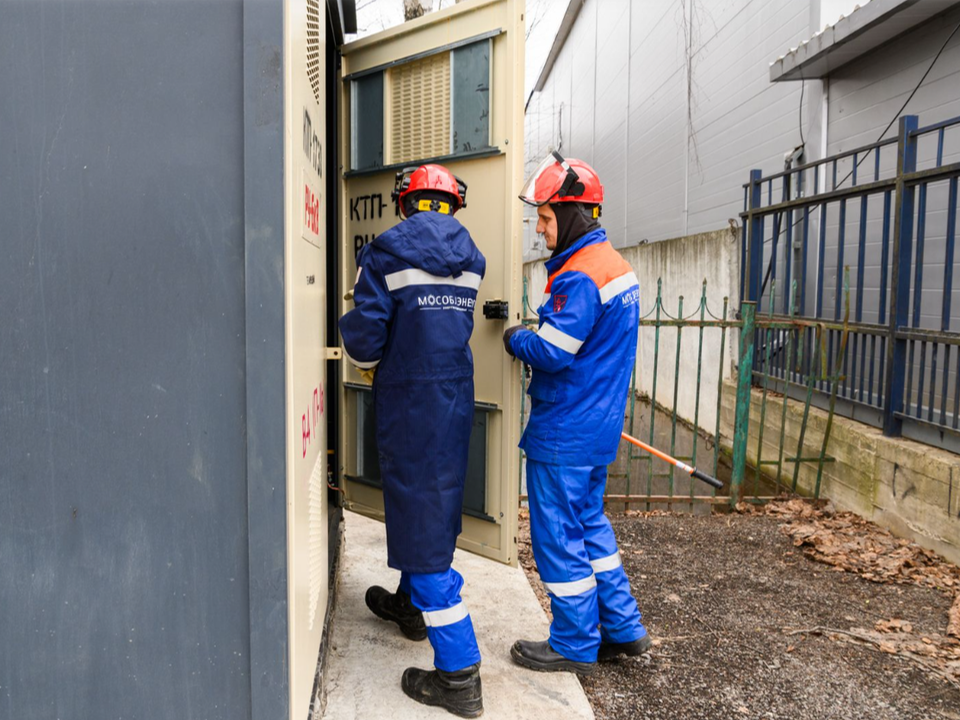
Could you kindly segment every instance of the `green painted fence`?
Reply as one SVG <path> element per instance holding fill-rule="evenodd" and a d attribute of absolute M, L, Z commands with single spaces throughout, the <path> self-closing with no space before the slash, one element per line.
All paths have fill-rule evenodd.
<path fill-rule="evenodd" d="M 828 323 L 800 317 L 796 305 L 797 285 L 792 283 L 788 315 L 774 314 L 775 301 L 769 303 L 770 311 L 757 315 L 755 302 L 742 302 L 738 312 L 731 315 L 729 298 L 724 298 L 719 315 L 709 309 L 707 281 L 703 282 L 698 305 L 685 317 L 683 296 L 677 299 L 675 317 L 665 308 L 663 283 L 659 282 L 654 306 L 638 321 L 641 329 L 652 329 L 653 361 L 649 395 L 638 391 L 637 372 L 645 372 L 639 361 L 634 369 L 625 420 L 625 432 L 637 438 L 638 418 L 641 408 L 648 410 L 649 422 L 643 440 L 678 459 L 718 477 L 728 477 L 720 493 L 705 485 L 698 487 L 692 483 L 679 492 L 674 467 L 626 443 L 626 471 L 609 473 L 609 478 L 625 487 L 623 493 L 607 493 L 607 502 L 645 509 L 664 504 L 672 507 L 766 501 L 783 492 L 797 493 L 800 467 L 805 463 L 816 463 L 817 474 L 813 497 L 819 497 L 824 464 L 834 460 L 827 453 L 849 332 L 849 269 L 844 274 L 845 317 L 842 323 Z M 786 436 L 787 400 L 780 401 L 779 434 L 775 455 L 769 453 L 767 405 L 771 394 L 771 370 L 788 373 L 792 381 L 807 388 L 796 450 Z M 828 387 L 830 400 L 823 440 L 818 452 L 803 453 L 814 388 Z M 682 418 L 678 412 L 681 377 L 684 373 L 681 351 L 691 341 L 697 348 L 695 399 L 692 418 Z M 720 435 L 725 383 L 729 393 L 728 333 L 737 333 L 739 352 L 736 362 L 733 438 Z M 671 387 L 659 387 L 659 370 L 668 342 L 674 349 Z M 719 333 L 719 358 L 704 357 L 705 334 Z M 522 379 L 521 426 L 527 415 L 526 389 L 531 370 L 518 363 Z M 702 427 L 700 410 L 703 403 L 713 403 L 717 414 L 712 428 Z M 678 456 L 678 428 L 693 436 L 691 452 Z M 703 377 L 717 377 L 717 397 L 702 397 Z M 538 322 L 528 303 L 527 281 L 524 281 L 524 322 L 535 327 Z M 669 424 L 669 443 L 662 434 L 659 446 L 656 441 L 657 416 Z M 827 349 L 827 337 L 832 334 L 839 340 L 839 352 L 831 355 Z M 751 399 L 759 393 L 759 415 L 751 418 Z M 756 457 L 750 462 L 751 433 L 756 437 Z M 792 482 L 783 482 L 787 466 L 792 465 Z M 641 347 L 650 333 L 641 333 Z M 646 465 L 645 472 L 637 472 L 636 467 Z"/>

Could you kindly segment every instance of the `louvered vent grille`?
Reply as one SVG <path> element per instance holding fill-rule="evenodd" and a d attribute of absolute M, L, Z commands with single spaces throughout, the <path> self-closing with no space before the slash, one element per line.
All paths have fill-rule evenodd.
<path fill-rule="evenodd" d="M 326 519 L 323 509 L 323 495 L 327 492 L 322 474 L 322 456 L 318 456 L 311 475 L 309 487 L 309 514 L 308 529 L 309 539 L 308 562 L 309 602 L 309 628 L 312 630 L 318 617 L 320 595 L 326 575 L 324 549 L 327 538 L 326 527 Z"/>
<path fill-rule="evenodd" d="M 391 135 L 392 143 L 389 162 L 393 164 L 445 155 L 450 152 L 450 53 L 441 53 L 390 69 L 391 103 Z"/>
<path fill-rule="evenodd" d="M 307 0 L 306 13 L 306 65 L 307 75 L 316 100 L 320 104 L 320 54 L 321 48 L 320 41 L 321 19 L 318 0 Z"/>

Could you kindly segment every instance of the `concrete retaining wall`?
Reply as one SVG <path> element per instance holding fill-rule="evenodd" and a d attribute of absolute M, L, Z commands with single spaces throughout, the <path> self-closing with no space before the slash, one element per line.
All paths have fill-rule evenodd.
<path fill-rule="evenodd" d="M 693 314 L 699 305 L 704 279 L 707 283 L 707 308 L 719 318 L 722 313 L 724 296 L 729 298 L 728 318 L 736 312 L 739 287 L 739 234 L 727 229 L 627 248 L 620 251 L 633 268 L 639 279 L 641 314 L 653 316 L 658 284 L 661 279 L 664 309 L 673 317 L 677 316 L 680 295 L 684 298 L 684 316 Z M 677 330 L 673 328 L 661 328 L 657 378 L 657 403 L 672 409 L 675 378 L 680 383 L 677 389 L 677 408 L 680 416 L 693 423 L 696 413 L 698 350 L 698 330 L 685 329 L 681 336 L 680 371 L 676 373 Z M 700 395 L 699 424 L 711 432 L 715 430 L 718 386 L 721 375 L 720 358 L 721 330 L 712 328 L 704 330 Z M 654 328 L 643 328 L 640 334 L 637 387 L 642 393 L 653 395 Z M 542 260 L 524 265 L 528 296 L 532 311 L 536 312 L 547 280 L 547 273 Z M 736 333 L 727 331 L 722 372 L 724 378 L 730 378 L 736 357 Z"/>
<path fill-rule="evenodd" d="M 956 563 L 960 563 L 960 460 L 957 455 L 909 440 L 884 437 L 879 429 L 835 415 L 826 455 L 836 458 L 835 462 L 825 463 L 820 496 L 831 499 L 839 508 L 852 511 L 889 529 L 897 535 L 909 538 Z M 783 397 L 768 393 L 764 427 L 763 460 L 778 459 Z M 804 440 L 803 457 L 819 456 L 827 420 L 826 411 L 811 407 Z M 803 403 L 788 399 L 785 426 L 784 457 L 795 457 L 803 415 Z M 762 391 L 754 388 L 751 399 L 748 464 L 755 468 L 757 462 Z M 721 417 L 721 432 L 728 447 L 733 434 L 736 387 L 734 381 L 724 382 Z M 814 463 L 802 463 L 798 478 L 798 492 L 810 496 L 815 488 L 818 464 Z M 794 463 L 784 463 L 780 482 L 792 484 Z M 753 470 L 747 469 L 747 487 L 752 490 Z M 765 465 L 764 469 L 771 477 L 775 475 L 775 466 Z"/>
<path fill-rule="evenodd" d="M 837 506 L 857 513 L 960 564 L 960 457 L 910 440 L 885 438 L 878 429 L 835 415 L 828 452 L 837 461 L 825 464 L 820 495 L 832 499 Z M 654 308 L 659 278 L 665 310 L 676 317 L 679 297 L 684 296 L 684 316 L 689 316 L 698 306 L 703 280 L 707 280 L 708 309 L 719 317 L 725 296 L 730 298 L 728 316 L 737 312 L 739 234 L 724 230 L 623 249 L 621 253 L 634 269 L 640 282 L 642 315 Z M 677 381 L 677 407 L 679 416 L 693 422 L 696 410 L 696 394 L 698 330 L 686 329 L 682 336 L 679 372 L 675 373 L 677 330 L 661 327 L 657 380 L 657 403 L 672 409 L 674 385 Z M 714 433 L 720 373 L 720 330 L 704 330 L 699 413 L 699 427 Z M 720 425 L 723 444 L 730 448 L 733 431 L 736 391 L 734 370 L 737 360 L 738 332 L 728 332 L 724 351 Z M 782 398 L 769 393 L 765 418 L 763 460 L 779 457 Z M 638 390 L 653 394 L 654 329 L 642 328 L 638 356 Z M 790 400 L 787 405 L 783 458 L 796 456 L 804 404 Z M 802 457 L 819 455 L 828 414 L 811 406 Z M 524 265 L 529 299 L 535 312 L 548 278 L 542 260 Z M 761 390 L 753 389 L 747 463 L 756 466 L 760 423 Z M 816 485 L 817 463 L 803 463 L 798 476 L 798 492 L 812 496 Z M 784 463 L 780 482 L 792 484 L 794 463 Z M 775 468 L 765 464 L 765 473 L 772 475 Z M 753 469 L 749 469 L 748 482 L 753 483 Z"/>

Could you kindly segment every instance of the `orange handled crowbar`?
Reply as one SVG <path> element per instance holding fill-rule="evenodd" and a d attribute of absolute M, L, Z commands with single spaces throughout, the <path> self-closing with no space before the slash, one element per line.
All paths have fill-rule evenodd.
<path fill-rule="evenodd" d="M 721 489 L 724 485 L 721 481 L 701 471 L 694 467 L 690 466 L 643 442 L 625 433 L 621 433 L 621 437 L 645 451 L 687 473 L 692 477 L 700 480 L 717 489 Z"/>

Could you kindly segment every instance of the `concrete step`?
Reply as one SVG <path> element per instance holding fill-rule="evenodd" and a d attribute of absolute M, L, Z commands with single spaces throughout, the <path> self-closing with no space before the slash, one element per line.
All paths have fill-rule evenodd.
<path fill-rule="evenodd" d="M 409 666 L 432 668 L 432 649 L 427 641 L 416 643 L 404 638 L 395 625 L 379 620 L 365 607 L 364 594 L 369 586 L 377 584 L 393 590 L 399 582 L 399 573 L 386 567 L 385 529 L 381 523 L 347 511 L 339 591 L 334 615 L 326 676 L 326 720 L 439 720 L 455 717 L 440 709 L 421 706 L 405 696 L 400 687 L 401 673 Z M 471 614 L 482 656 L 482 677 L 486 720 L 593 720 L 594 715 L 577 677 L 569 673 L 537 673 L 517 667 L 510 659 L 509 649 L 516 638 L 545 639 L 549 631 L 548 621 L 521 569 L 509 567 L 457 549 L 453 565 L 466 578 L 462 596 Z"/>

